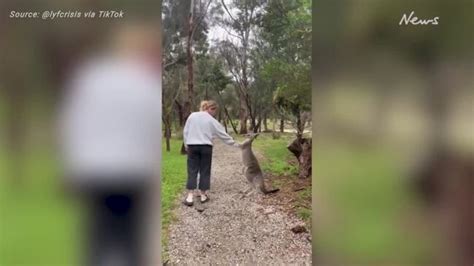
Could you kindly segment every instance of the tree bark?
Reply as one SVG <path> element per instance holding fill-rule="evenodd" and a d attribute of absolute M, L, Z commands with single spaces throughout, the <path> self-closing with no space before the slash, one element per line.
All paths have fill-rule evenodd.
<path fill-rule="evenodd" d="M 166 151 L 168 152 L 170 151 L 170 147 L 171 129 L 171 119 L 169 115 L 168 115 L 163 119 L 165 132 L 166 146 Z"/>
<path fill-rule="evenodd" d="M 284 120 L 282 117 L 280 120 L 280 132 L 283 133 L 284 133 Z"/>
<path fill-rule="evenodd" d="M 261 127 L 262 119 L 260 114 L 257 119 L 256 128 L 254 131 L 254 133 L 261 132 Z"/>
<path fill-rule="evenodd" d="M 178 100 L 175 100 L 176 107 L 178 112 L 178 118 L 180 127 L 184 127 L 185 119 L 184 109 L 182 105 L 183 104 L 180 104 Z"/>
<path fill-rule="evenodd" d="M 300 156 L 299 157 L 299 177 L 301 178 L 305 178 L 310 176 L 312 171 L 312 140 L 310 139 L 305 139 L 307 138 L 303 139 L 302 148 L 302 152 Z"/>
<path fill-rule="evenodd" d="M 228 133 L 227 122 L 227 118 L 224 117 L 223 119 L 223 123 L 225 130 L 226 133 Z"/>
<path fill-rule="evenodd" d="M 301 141 L 297 139 L 296 139 L 292 141 L 293 142 L 289 144 L 287 148 L 295 157 L 299 158 L 300 154 L 301 156 L 302 150 Z"/>
<path fill-rule="evenodd" d="M 298 139 L 302 139 L 304 128 L 304 123 L 302 119 L 301 118 L 302 114 L 300 112 L 297 116 L 296 126 L 297 130 L 297 137 Z"/>
<path fill-rule="evenodd" d="M 188 27 L 187 50 L 187 60 L 188 82 L 188 91 L 187 100 L 185 104 L 186 110 L 185 117 L 187 118 L 191 112 L 194 100 L 194 93 L 193 70 L 193 56 L 192 52 L 193 40 L 192 41 L 194 18 L 194 0 L 190 0 L 190 11 L 188 21 Z"/>
<path fill-rule="evenodd" d="M 256 118 L 251 116 L 250 119 L 250 129 L 253 133 L 257 133 L 258 132 L 258 128 L 256 120 Z"/>
<path fill-rule="evenodd" d="M 234 123 L 231 117 L 230 116 L 228 111 L 226 107 L 224 107 L 225 112 L 229 122 L 231 124 L 231 128 L 232 127 L 235 134 L 238 134 L 237 126 Z"/>
<path fill-rule="evenodd" d="M 263 122 L 264 131 L 267 132 L 268 132 L 267 117 L 267 113 L 264 113 Z"/>
<path fill-rule="evenodd" d="M 301 178 L 308 178 L 311 174 L 312 168 L 311 163 L 312 159 L 311 155 L 312 151 L 312 140 L 309 138 L 297 138 L 287 147 L 289 151 L 293 153 L 296 158 L 297 158 L 299 166 L 298 176 Z"/>
<path fill-rule="evenodd" d="M 184 103 L 184 113 L 183 126 L 187 119 L 191 113 L 194 105 L 194 93 L 193 70 L 193 60 L 192 47 L 193 43 L 192 36 L 193 38 L 194 18 L 194 0 L 190 0 L 190 11 L 188 19 L 188 25 L 187 48 L 187 68 L 188 80 L 187 78 L 188 86 L 187 97 Z M 181 154 L 186 154 L 185 147 L 183 142 L 181 149 Z"/>
<path fill-rule="evenodd" d="M 245 98 L 243 94 L 244 93 L 240 93 L 240 98 L 239 96 L 240 102 L 239 116 L 240 122 L 240 127 L 239 132 L 240 134 L 244 134 L 248 133 L 247 126 L 247 118 L 248 118 L 246 105 Z"/>

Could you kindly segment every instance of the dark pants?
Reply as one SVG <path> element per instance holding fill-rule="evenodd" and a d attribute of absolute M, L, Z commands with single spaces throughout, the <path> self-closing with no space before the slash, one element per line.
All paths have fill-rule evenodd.
<path fill-rule="evenodd" d="M 141 187 L 128 186 L 120 188 L 99 188 L 89 190 L 85 195 L 87 214 L 87 222 L 86 259 L 85 264 L 91 266 L 114 265 L 139 266 L 144 264 L 144 242 L 146 219 L 147 190 Z"/>
<path fill-rule="evenodd" d="M 212 145 L 188 145 L 188 151 L 187 168 L 188 172 L 187 189 L 190 190 L 196 189 L 197 185 L 197 178 L 198 172 L 200 177 L 199 184 L 199 189 L 203 191 L 210 189 L 210 176 L 211 172 L 212 152 Z"/>

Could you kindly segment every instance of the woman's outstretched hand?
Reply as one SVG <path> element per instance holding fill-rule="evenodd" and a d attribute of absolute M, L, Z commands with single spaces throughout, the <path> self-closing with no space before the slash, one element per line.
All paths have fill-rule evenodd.
<path fill-rule="evenodd" d="M 242 145 L 240 143 L 236 142 L 231 146 L 238 148 L 241 148 Z"/>

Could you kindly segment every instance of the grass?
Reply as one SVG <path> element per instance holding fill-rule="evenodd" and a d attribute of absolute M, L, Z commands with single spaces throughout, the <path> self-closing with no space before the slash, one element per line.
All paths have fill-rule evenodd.
<path fill-rule="evenodd" d="M 24 161 L 22 180 L 15 184 L 12 179 L 8 179 L 10 170 L 9 157 L 4 153 L 0 154 L 0 175 L 5 178 L 0 179 L 0 265 L 5 266 L 30 265 L 34 266 L 49 265 L 75 265 L 77 261 L 78 241 L 79 237 L 76 228 L 80 215 L 78 207 L 65 200 L 59 186 L 57 166 L 52 156 L 52 152 L 45 150 L 32 150 Z"/>
<path fill-rule="evenodd" d="M 304 207 L 298 207 L 297 212 L 296 210 L 297 215 L 309 225 L 311 225 L 310 221 L 311 221 L 312 210 L 308 208 Z"/>
<path fill-rule="evenodd" d="M 288 151 L 286 147 L 294 137 L 294 134 L 286 133 L 281 134 L 280 138 L 274 140 L 271 133 L 260 133 L 260 135 L 254 140 L 253 144 L 253 148 L 258 151 L 262 154 L 264 158 L 262 162 L 260 162 L 262 169 L 266 172 L 271 173 L 275 175 L 281 175 L 285 176 L 289 175 L 293 175 L 297 173 L 297 165 L 288 163 L 294 156 Z M 239 141 L 243 141 L 245 137 L 239 136 L 235 138 Z"/>
<path fill-rule="evenodd" d="M 162 259 L 166 262 L 167 255 L 168 231 L 169 226 L 174 220 L 173 210 L 175 206 L 176 199 L 184 188 L 187 177 L 186 166 L 186 156 L 180 154 L 182 140 L 171 139 L 171 151 L 167 152 L 165 149 L 165 145 L 163 142 L 162 169 L 162 191 L 161 202 L 162 206 L 161 210 L 162 226 L 162 246 L 163 254 Z"/>
<path fill-rule="evenodd" d="M 294 138 L 294 134 L 284 134 L 278 139 L 272 139 L 271 134 L 261 134 L 253 143 L 256 150 L 261 151 L 265 158 L 262 163 L 262 167 L 264 171 L 268 171 L 275 175 L 281 175 L 285 176 L 297 174 L 298 169 L 296 164 L 290 164 L 289 161 L 295 157 L 290 153 L 286 147 L 290 141 Z"/>
<path fill-rule="evenodd" d="M 264 171 L 273 175 L 283 177 L 276 179 L 271 179 L 272 186 L 281 187 L 291 186 L 300 182 L 299 178 L 297 177 L 298 171 L 298 165 L 293 154 L 287 149 L 287 145 L 294 139 L 294 134 L 281 134 L 279 139 L 273 139 L 271 133 L 261 134 L 254 143 L 255 149 L 261 151 L 264 156 L 264 159 L 261 163 Z M 309 227 L 311 224 L 311 216 L 312 212 L 311 207 L 311 201 L 312 195 L 311 186 L 309 185 L 294 193 L 290 192 L 291 193 L 290 197 L 294 197 L 296 207 L 296 215 L 304 221 Z"/>
<path fill-rule="evenodd" d="M 272 133 L 261 133 L 253 143 L 254 149 L 260 153 L 263 157 L 260 162 L 263 171 L 273 177 L 270 180 L 271 186 L 282 188 L 298 186 L 303 181 L 297 177 L 298 171 L 298 165 L 293 154 L 287 149 L 287 145 L 295 138 L 295 135 L 291 133 L 280 133 L 280 137 L 277 139 L 272 138 Z M 311 184 L 305 183 L 302 190 L 294 192 L 289 189 L 283 190 L 279 193 L 286 193 L 286 196 L 293 198 L 295 206 L 298 206 L 295 211 L 296 215 L 302 219 L 309 227 L 311 224 L 311 199 L 312 197 Z M 237 137 L 241 142 L 244 138 L 242 137 Z"/>

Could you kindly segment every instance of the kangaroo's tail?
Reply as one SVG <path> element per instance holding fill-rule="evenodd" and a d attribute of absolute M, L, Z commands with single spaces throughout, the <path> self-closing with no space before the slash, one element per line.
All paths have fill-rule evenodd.
<path fill-rule="evenodd" d="M 258 185 L 257 186 L 258 190 L 264 194 L 267 194 L 274 193 L 280 190 L 280 189 L 277 188 L 273 189 L 268 189 L 265 184 L 264 182 L 263 175 L 259 175 L 256 181 L 257 181 Z"/>
<path fill-rule="evenodd" d="M 265 194 L 267 194 L 274 193 L 279 191 L 281 189 L 276 188 L 274 189 L 269 190 L 265 189 L 261 191 Z"/>

